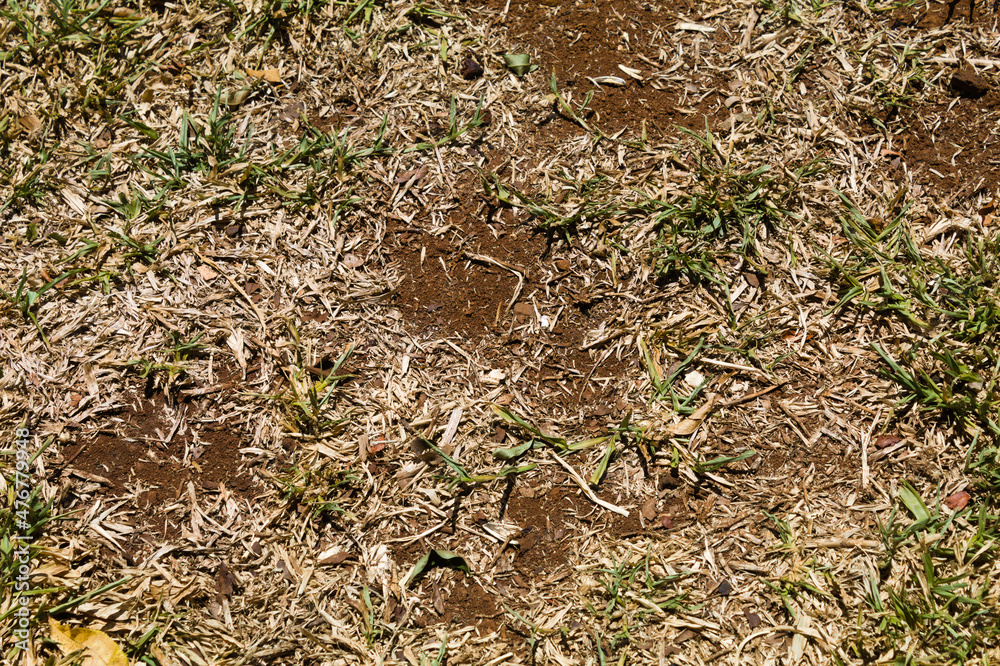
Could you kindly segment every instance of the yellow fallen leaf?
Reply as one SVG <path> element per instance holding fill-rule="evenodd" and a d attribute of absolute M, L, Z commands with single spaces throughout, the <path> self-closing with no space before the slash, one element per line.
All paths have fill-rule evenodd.
<path fill-rule="evenodd" d="M 83 627 L 72 627 L 60 624 L 49 617 L 50 632 L 52 639 L 57 642 L 64 654 L 68 654 L 83 650 L 81 666 L 128 666 L 128 659 L 119 647 L 108 635 L 101 631 Z"/>
<path fill-rule="evenodd" d="M 262 78 L 267 81 L 273 83 L 281 83 L 281 76 L 279 71 L 277 68 L 273 68 L 264 70 L 256 70 L 247 68 L 245 71 L 250 76 L 257 78 Z"/>

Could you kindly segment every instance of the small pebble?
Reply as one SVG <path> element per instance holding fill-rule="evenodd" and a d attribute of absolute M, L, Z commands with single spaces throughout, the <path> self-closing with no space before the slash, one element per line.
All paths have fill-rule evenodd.
<path fill-rule="evenodd" d="M 460 69 L 461 76 L 466 80 L 470 80 L 478 78 L 482 76 L 484 72 L 483 68 L 477 60 L 473 56 L 468 56 L 462 63 Z"/>
<path fill-rule="evenodd" d="M 962 97 L 969 98 L 976 98 L 981 97 L 987 93 L 991 87 L 989 82 L 984 78 L 968 67 L 964 67 L 956 72 L 951 79 L 950 86 L 953 92 Z"/>

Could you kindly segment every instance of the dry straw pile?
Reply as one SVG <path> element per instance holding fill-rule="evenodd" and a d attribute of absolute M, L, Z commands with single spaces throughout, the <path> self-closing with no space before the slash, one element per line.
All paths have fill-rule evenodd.
<path fill-rule="evenodd" d="M 369 0 L 7 1 L 0 9 L 0 356 L 0 422 L 4 427 L 0 621 L 5 663 L 284 664 L 994 663 L 1000 659 L 998 531 L 998 193 L 998 10 L 988 2 L 544 0 L 538 3 Z M 16 430 L 32 433 L 22 452 L 30 494 L 18 498 Z M 19 585 L 19 544 L 30 544 L 29 586 Z"/>

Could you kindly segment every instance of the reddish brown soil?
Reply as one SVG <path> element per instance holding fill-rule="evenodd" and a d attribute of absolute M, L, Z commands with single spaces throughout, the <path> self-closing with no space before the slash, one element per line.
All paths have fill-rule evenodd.
<path fill-rule="evenodd" d="M 628 136 L 638 136 L 644 121 L 649 136 L 676 136 L 675 124 L 695 130 L 704 130 L 706 116 L 710 126 L 715 126 L 715 116 L 722 107 L 718 81 L 713 74 L 693 67 L 687 70 L 686 82 L 653 82 L 649 75 L 664 68 L 659 65 L 661 45 L 665 43 L 661 33 L 673 30 L 678 20 L 698 20 L 683 2 L 648 2 L 641 0 L 587 0 L 575 3 L 537 2 L 511 2 L 506 18 L 498 18 L 498 24 L 508 30 L 511 52 L 528 52 L 540 69 L 533 75 L 548 81 L 554 70 L 560 92 L 570 92 L 576 105 L 582 103 L 588 91 L 594 94 L 586 119 L 600 129 L 618 131 L 626 127 Z M 718 30 L 708 36 L 693 35 L 681 44 L 689 53 L 729 50 L 728 37 Z M 539 125 L 531 142 L 543 141 L 553 130 L 557 135 L 568 131 L 556 119 L 557 113 L 554 107 L 550 116 L 526 119 Z M 626 81 L 624 86 L 598 85 L 587 79 L 614 75 Z M 643 81 L 637 81 L 619 69 L 619 65 L 642 71 Z M 507 4 L 506 0 L 488 0 L 486 6 L 500 13 Z"/>
<path fill-rule="evenodd" d="M 959 98 L 949 110 L 949 102 L 904 112 L 901 121 L 904 129 L 896 138 L 895 148 L 900 152 L 909 169 L 918 174 L 918 181 L 926 183 L 956 198 L 970 196 L 981 190 L 992 192 L 1000 181 L 1000 128 L 1000 92 L 994 89 L 979 99 Z"/>
<path fill-rule="evenodd" d="M 493 596 L 487 592 L 471 577 L 460 571 L 444 572 L 440 579 L 422 586 L 420 591 L 429 608 L 415 614 L 414 623 L 419 626 L 436 625 L 450 625 L 456 628 L 475 626 L 477 635 L 485 636 L 495 633 L 503 616 L 503 612 L 499 609 Z"/>
<path fill-rule="evenodd" d="M 946 2 L 939 0 L 930 0 L 926 3 L 921 0 L 908 7 L 898 7 L 892 11 L 892 18 L 901 25 L 930 30 L 937 29 L 952 23 L 964 22 L 969 23 L 979 23 L 984 22 L 996 15 L 996 6 L 993 0 L 954 0 L 950 2 Z"/>
<path fill-rule="evenodd" d="M 168 442 L 164 442 L 174 426 L 161 395 L 155 394 L 149 399 L 139 398 L 113 415 L 108 426 L 65 447 L 62 452 L 66 462 L 63 473 L 97 483 L 101 486 L 99 493 L 114 497 L 132 496 L 133 532 L 125 542 L 130 556 L 149 550 L 152 544 L 164 538 L 175 538 L 182 532 L 176 514 L 165 514 L 162 509 L 184 496 L 191 482 L 198 494 L 220 492 L 223 488 L 240 496 L 252 497 L 257 489 L 248 472 L 241 467 L 240 432 L 230 424 L 199 422 L 188 413 L 188 427 L 178 432 Z"/>
<path fill-rule="evenodd" d="M 394 298 L 408 328 L 422 340 L 451 338 L 468 351 L 474 351 L 490 365 L 516 375 L 515 387 L 531 402 L 543 405 L 546 411 L 574 410 L 582 404 L 589 416 L 617 415 L 621 410 L 612 386 L 601 378 L 626 376 L 632 360 L 620 360 L 582 349 L 585 333 L 614 318 L 615 304 L 592 297 L 585 288 L 574 261 L 590 261 L 584 253 L 559 241 L 559 237 L 537 231 L 521 212 L 498 207 L 478 194 L 478 181 L 468 177 L 458 183 L 456 204 L 446 220 L 453 227 L 439 236 L 420 226 L 391 226 L 386 238 L 403 277 Z M 516 274 L 488 260 L 508 266 L 525 277 L 517 302 L 511 303 L 519 281 Z M 539 329 L 536 311 L 557 323 L 551 330 Z"/>
<path fill-rule="evenodd" d="M 535 581 L 556 575 L 568 562 L 567 554 L 575 547 L 575 540 L 595 529 L 606 531 L 619 538 L 627 538 L 640 532 L 639 512 L 633 510 L 627 518 L 599 508 L 583 497 L 576 486 L 566 485 L 544 490 L 540 488 L 526 488 L 511 497 L 507 507 L 506 518 L 517 523 L 523 529 L 517 540 L 519 545 L 512 563 L 515 571 Z M 609 501 L 616 501 L 614 497 L 604 497 Z"/>
<path fill-rule="evenodd" d="M 539 489 L 528 491 L 528 495 L 516 493 L 510 500 L 507 509 L 507 518 L 517 523 L 523 529 L 518 538 L 518 550 L 513 562 L 515 570 L 533 580 L 536 576 L 543 577 L 551 575 L 568 564 L 567 552 L 573 547 L 573 538 L 581 536 L 583 532 L 577 513 L 582 507 L 574 492 L 562 488 L 553 488 L 544 492 Z"/>
<path fill-rule="evenodd" d="M 974 70 L 967 65 L 957 66 L 939 79 L 943 94 L 940 102 L 912 108 L 885 109 L 885 123 L 893 137 L 893 143 L 883 157 L 887 176 L 896 177 L 902 161 L 920 183 L 953 199 L 968 197 L 982 191 L 993 192 L 999 183 L 1000 147 L 997 124 L 1000 113 L 1000 98 L 995 77 Z M 997 4 L 989 0 L 955 0 L 951 2 L 921 0 L 910 7 L 896 7 L 887 18 L 893 27 L 911 27 L 918 33 L 963 26 L 991 30 L 1000 15 Z M 973 59 L 993 56 L 971 48 L 966 57 Z"/>
<path fill-rule="evenodd" d="M 582 408 L 592 427 L 601 428 L 626 408 L 607 377 L 623 378 L 638 370 L 633 359 L 604 358 L 599 350 L 583 350 L 584 335 L 604 323 L 612 323 L 620 305 L 591 295 L 578 273 L 589 266 L 588 252 L 566 245 L 559 232 L 543 234 L 534 230 L 538 222 L 485 196 L 478 176 L 461 176 L 456 184 L 454 206 L 445 221 L 452 226 L 443 234 L 432 235 L 426 223 L 392 224 L 386 237 L 403 278 L 394 299 L 409 329 L 424 339 L 447 338 L 517 378 L 513 386 L 536 412 L 565 414 Z M 497 27 L 507 31 L 510 52 L 527 51 L 541 68 L 525 84 L 544 89 L 553 69 L 560 89 L 579 105 L 589 91 L 595 94 L 585 118 L 597 128 L 622 128 L 635 137 L 645 121 L 648 136 L 676 135 L 675 123 L 696 130 L 715 125 L 723 97 L 708 72 L 692 68 L 685 81 L 659 80 L 654 85 L 650 73 L 662 70 L 658 44 L 663 42 L 661 30 L 672 30 L 677 20 L 697 20 L 683 3 L 594 0 L 583 3 L 511 3 L 508 15 L 501 16 L 506 0 L 490 0 L 484 4 L 495 15 Z M 526 126 L 525 141 L 516 156 L 475 141 L 469 151 L 518 191 L 537 196 L 532 179 L 537 160 L 554 144 L 584 131 L 553 107 L 538 117 L 517 119 Z M 694 35 L 685 46 L 691 51 L 729 48 L 723 35 Z M 624 87 L 596 86 L 587 78 L 615 75 L 628 81 Z M 518 299 L 511 304 L 519 280 L 514 273 L 481 258 L 487 257 L 519 270 L 525 279 Z M 619 64 L 641 70 L 646 81 L 638 82 L 617 68 Z M 539 314 L 557 323 L 551 330 L 538 329 Z M 624 33 L 616 17 L 625 17 Z"/>
<path fill-rule="evenodd" d="M 482 255 L 522 271 L 534 264 L 545 251 L 545 239 L 527 227 L 504 224 L 504 215 L 509 221 L 511 212 L 494 210 L 486 202 L 472 198 L 469 202 L 455 209 L 448 221 L 457 227 L 438 237 L 419 227 L 395 227 L 391 237 L 398 249 L 393 255 L 399 262 L 406 277 L 399 288 L 396 302 L 407 316 L 407 322 L 425 336 L 440 337 L 456 334 L 475 344 L 491 333 L 499 333 L 509 318 L 507 308 L 518 281 L 513 273 L 486 261 L 470 258 L 471 255 Z"/>

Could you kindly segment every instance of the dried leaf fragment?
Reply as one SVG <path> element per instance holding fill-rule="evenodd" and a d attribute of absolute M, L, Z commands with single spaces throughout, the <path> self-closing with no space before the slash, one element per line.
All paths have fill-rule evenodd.
<path fill-rule="evenodd" d="M 177 661 L 166 652 L 165 646 L 155 644 L 149 649 L 152 655 L 161 666 L 177 666 Z"/>
<path fill-rule="evenodd" d="M 644 519 L 650 521 L 657 517 L 657 498 L 653 496 L 646 499 L 641 506 L 640 512 Z"/>
<path fill-rule="evenodd" d="M 265 80 L 271 83 L 281 83 L 282 79 L 279 69 L 273 68 L 262 70 L 256 70 L 248 68 L 245 71 L 247 75 L 256 78 Z"/>
<path fill-rule="evenodd" d="M 630 77 L 638 81 L 644 81 L 641 70 L 640 70 L 623 65 L 619 64 L 618 67 L 621 71 Z"/>
<path fill-rule="evenodd" d="M 625 85 L 626 81 L 620 77 L 614 76 L 601 76 L 593 78 L 588 77 L 591 81 L 597 85 L 603 84 L 606 85 L 611 85 L 620 87 Z"/>
<path fill-rule="evenodd" d="M 220 101 L 227 106 L 239 106 L 243 104 L 249 96 L 251 92 L 250 88 L 246 87 L 233 91 L 228 91 L 222 94 Z"/>
<path fill-rule="evenodd" d="M 962 490 L 951 495 L 944 500 L 945 505 L 954 511 L 959 511 L 965 508 L 968 504 L 972 496 L 967 491 Z"/>
<path fill-rule="evenodd" d="M 875 441 L 874 444 L 876 448 L 883 449 L 902 441 L 902 438 L 898 436 L 889 434 L 880 435 Z"/>
<path fill-rule="evenodd" d="M 54 619 L 49 618 L 50 633 L 51 637 L 60 647 L 65 655 L 79 651 L 83 651 L 81 666 L 128 666 L 128 660 L 120 648 L 108 635 L 101 631 L 84 627 L 72 627 L 58 623 Z"/>
<path fill-rule="evenodd" d="M 688 417 L 675 425 L 667 428 L 667 432 L 671 435 L 680 435 L 684 436 L 693 434 L 713 409 L 717 398 L 716 394 L 709 394 L 709 400 Z"/>
<path fill-rule="evenodd" d="M 364 265 L 365 261 L 364 258 L 358 256 L 352 253 L 347 253 L 349 254 L 344 255 L 342 262 L 345 266 L 352 269 L 357 268 Z"/>
<path fill-rule="evenodd" d="M 412 180 L 415 182 L 427 175 L 428 171 L 427 165 L 423 165 L 416 169 L 408 170 L 400 173 L 393 181 L 397 184 L 404 184 Z"/>
<path fill-rule="evenodd" d="M 341 564 L 350 559 L 354 559 L 355 557 L 352 553 L 341 551 L 332 548 L 323 552 L 317 560 L 317 563 L 321 565 L 328 565 L 333 566 Z"/>
<path fill-rule="evenodd" d="M 463 60 L 460 70 L 460 73 L 463 78 L 467 80 L 471 80 L 482 76 L 484 72 L 482 65 L 473 57 L 469 56 Z"/>
<path fill-rule="evenodd" d="M 40 130 L 43 126 L 41 121 L 33 114 L 31 115 L 24 116 L 19 119 L 20 126 L 29 134 L 32 134 Z"/>
<path fill-rule="evenodd" d="M 297 100 L 290 103 L 284 107 L 278 117 L 279 120 L 283 122 L 291 122 L 299 118 L 301 114 L 304 114 L 306 110 L 306 106 L 304 102 L 300 100 Z"/>
<path fill-rule="evenodd" d="M 983 226 L 990 226 L 995 216 L 997 209 L 997 200 L 995 196 L 988 205 L 978 210 L 978 214 L 982 217 L 982 222 Z"/>
<path fill-rule="evenodd" d="M 701 24 L 689 22 L 682 22 L 677 24 L 676 30 L 681 31 L 693 31 L 705 33 L 710 33 L 715 31 L 715 27 L 708 26 Z"/>
<path fill-rule="evenodd" d="M 231 597 L 234 590 L 234 586 L 237 581 L 235 577 L 229 569 L 226 563 L 223 560 L 220 564 L 216 579 L 217 587 L 218 599 L 227 598 Z"/>

